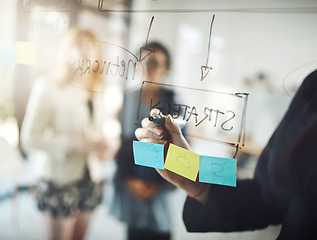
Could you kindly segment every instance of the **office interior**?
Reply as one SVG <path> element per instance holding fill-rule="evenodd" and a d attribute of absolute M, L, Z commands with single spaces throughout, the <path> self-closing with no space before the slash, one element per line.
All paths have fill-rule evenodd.
<path fill-rule="evenodd" d="M 236 158 L 238 159 L 237 178 L 252 178 L 258 156 L 281 119 L 297 89 L 303 80 L 317 65 L 316 27 L 317 17 L 317 2 L 313 0 L 292 1 L 210 0 L 70 0 L 0 0 L 0 9 L 0 170 L 0 239 L 42 239 L 43 229 L 41 221 L 32 193 L 32 188 L 37 181 L 36 167 L 20 146 L 20 132 L 32 87 L 38 77 L 54 69 L 54 60 L 62 38 L 73 26 L 92 30 L 98 37 L 101 43 L 113 51 L 114 61 L 122 55 L 138 60 L 140 47 L 151 41 L 160 41 L 169 48 L 172 59 L 172 66 L 165 83 L 174 87 L 224 93 L 248 93 L 244 125 L 241 130 L 244 137 L 240 139 Z M 109 214 L 109 201 L 113 190 L 112 179 L 116 166 L 115 159 L 104 163 L 105 192 L 103 202 L 94 213 L 86 238 L 91 240 L 106 239 L 124 240 L 126 225 Z M 173 235 L 174 240 L 183 239 L 274 239 L 278 234 L 279 226 L 274 226 L 258 231 L 235 233 L 188 233 L 182 222 L 182 204 L 187 196 L 182 190 L 176 190 L 174 194 Z M 234 157 L 236 149 L 224 142 L 211 141 L 204 131 L 196 133 L 199 137 L 188 137 L 194 152 L 203 155 L 225 157 Z M 143 78 L 137 75 L 134 80 L 117 77 L 107 78 L 107 91 L 112 92 L 109 107 L 118 114 L 122 106 L 123 93 L 142 84 Z M 35 62 L 30 62 L 27 57 L 19 63 L 11 60 L 12 55 L 18 51 L 18 43 L 31 43 L 29 54 L 35 58 Z M 207 93 L 204 100 L 195 91 L 190 91 L 183 96 L 194 105 L 209 102 Z M 202 78 L 202 65 L 209 68 L 208 74 Z M 101 95 L 104 89 L 98 89 Z"/>

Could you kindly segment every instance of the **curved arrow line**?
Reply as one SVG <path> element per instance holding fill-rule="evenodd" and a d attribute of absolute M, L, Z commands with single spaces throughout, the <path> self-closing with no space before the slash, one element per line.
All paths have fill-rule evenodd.
<path fill-rule="evenodd" d="M 147 35 L 146 39 L 145 46 L 140 48 L 140 50 L 139 59 L 138 59 L 140 62 L 150 54 L 153 52 L 155 52 L 155 50 L 149 49 L 147 48 L 148 40 L 151 28 L 154 18 L 154 16 L 152 16 L 150 24 Z M 149 51 L 151 51 L 147 54 L 142 58 L 142 49 L 144 49 Z"/>
<path fill-rule="evenodd" d="M 104 0 L 99 0 L 98 5 L 98 10 L 101 11 L 102 11 L 103 1 Z"/>
<path fill-rule="evenodd" d="M 210 53 L 211 39 L 212 28 L 215 16 L 216 15 L 213 15 L 210 28 L 209 41 L 208 46 L 207 57 L 206 66 L 208 66 L 209 56 Z"/>
<path fill-rule="evenodd" d="M 154 16 L 152 16 L 149 28 L 146 40 L 145 47 L 146 49 L 147 47 L 149 35 L 151 28 L 154 18 Z"/>

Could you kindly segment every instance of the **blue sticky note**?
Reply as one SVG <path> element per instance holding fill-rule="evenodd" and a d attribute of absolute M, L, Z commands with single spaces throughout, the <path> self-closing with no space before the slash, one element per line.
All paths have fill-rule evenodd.
<path fill-rule="evenodd" d="M 148 143 L 136 141 L 133 141 L 133 151 L 135 164 L 139 165 L 144 166 L 161 169 L 164 169 L 164 145 L 160 144 Z"/>
<path fill-rule="evenodd" d="M 0 62 L 1 62 L 13 68 L 14 67 L 16 66 L 16 47 L 6 43 L 1 43 L 0 41 Z"/>
<path fill-rule="evenodd" d="M 236 187 L 236 178 L 237 160 L 232 158 L 225 158 L 206 156 L 200 156 L 199 161 L 199 181 L 201 182 L 210 183 L 229 186 Z"/>

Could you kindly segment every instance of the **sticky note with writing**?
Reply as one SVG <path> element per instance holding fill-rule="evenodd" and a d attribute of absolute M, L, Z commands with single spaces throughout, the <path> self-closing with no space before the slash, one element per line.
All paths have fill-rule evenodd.
<path fill-rule="evenodd" d="M 200 156 L 199 163 L 199 180 L 200 182 L 211 183 L 222 185 L 232 186 L 235 187 L 236 185 L 236 176 L 237 160 L 235 159 L 229 158 L 225 158 L 206 156 Z"/>
<path fill-rule="evenodd" d="M 172 144 L 170 144 L 169 147 L 165 163 L 164 168 L 169 170 L 180 175 L 193 181 L 195 181 L 197 177 L 199 168 L 199 155 L 194 153 L 190 151 Z"/>
<path fill-rule="evenodd" d="M 148 143 L 136 141 L 133 141 L 133 151 L 135 164 L 154 168 L 164 169 L 164 145 L 160 144 Z"/>
<path fill-rule="evenodd" d="M 36 63 L 37 50 L 37 46 L 36 43 L 30 42 L 17 42 L 16 45 L 16 63 L 18 64 L 31 65 L 35 65 Z"/>

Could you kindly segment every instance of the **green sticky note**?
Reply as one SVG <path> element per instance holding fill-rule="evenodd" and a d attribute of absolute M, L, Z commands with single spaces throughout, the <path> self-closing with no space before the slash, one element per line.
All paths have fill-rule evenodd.
<path fill-rule="evenodd" d="M 199 181 L 201 182 L 210 183 L 229 186 L 236 187 L 236 178 L 237 160 L 232 158 L 225 158 L 206 156 L 200 156 L 199 163 Z"/>
<path fill-rule="evenodd" d="M 143 166 L 155 168 L 164 169 L 164 145 L 160 144 L 148 143 L 145 142 L 133 141 L 133 151 L 135 164 Z"/>
<path fill-rule="evenodd" d="M 180 175 L 193 181 L 195 181 L 197 177 L 199 168 L 199 155 L 192 152 L 183 148 L 177 146 L 173 144 L 170 144 L 169 147 L 167 154 L 165 163 L 164 168 Z"/>

